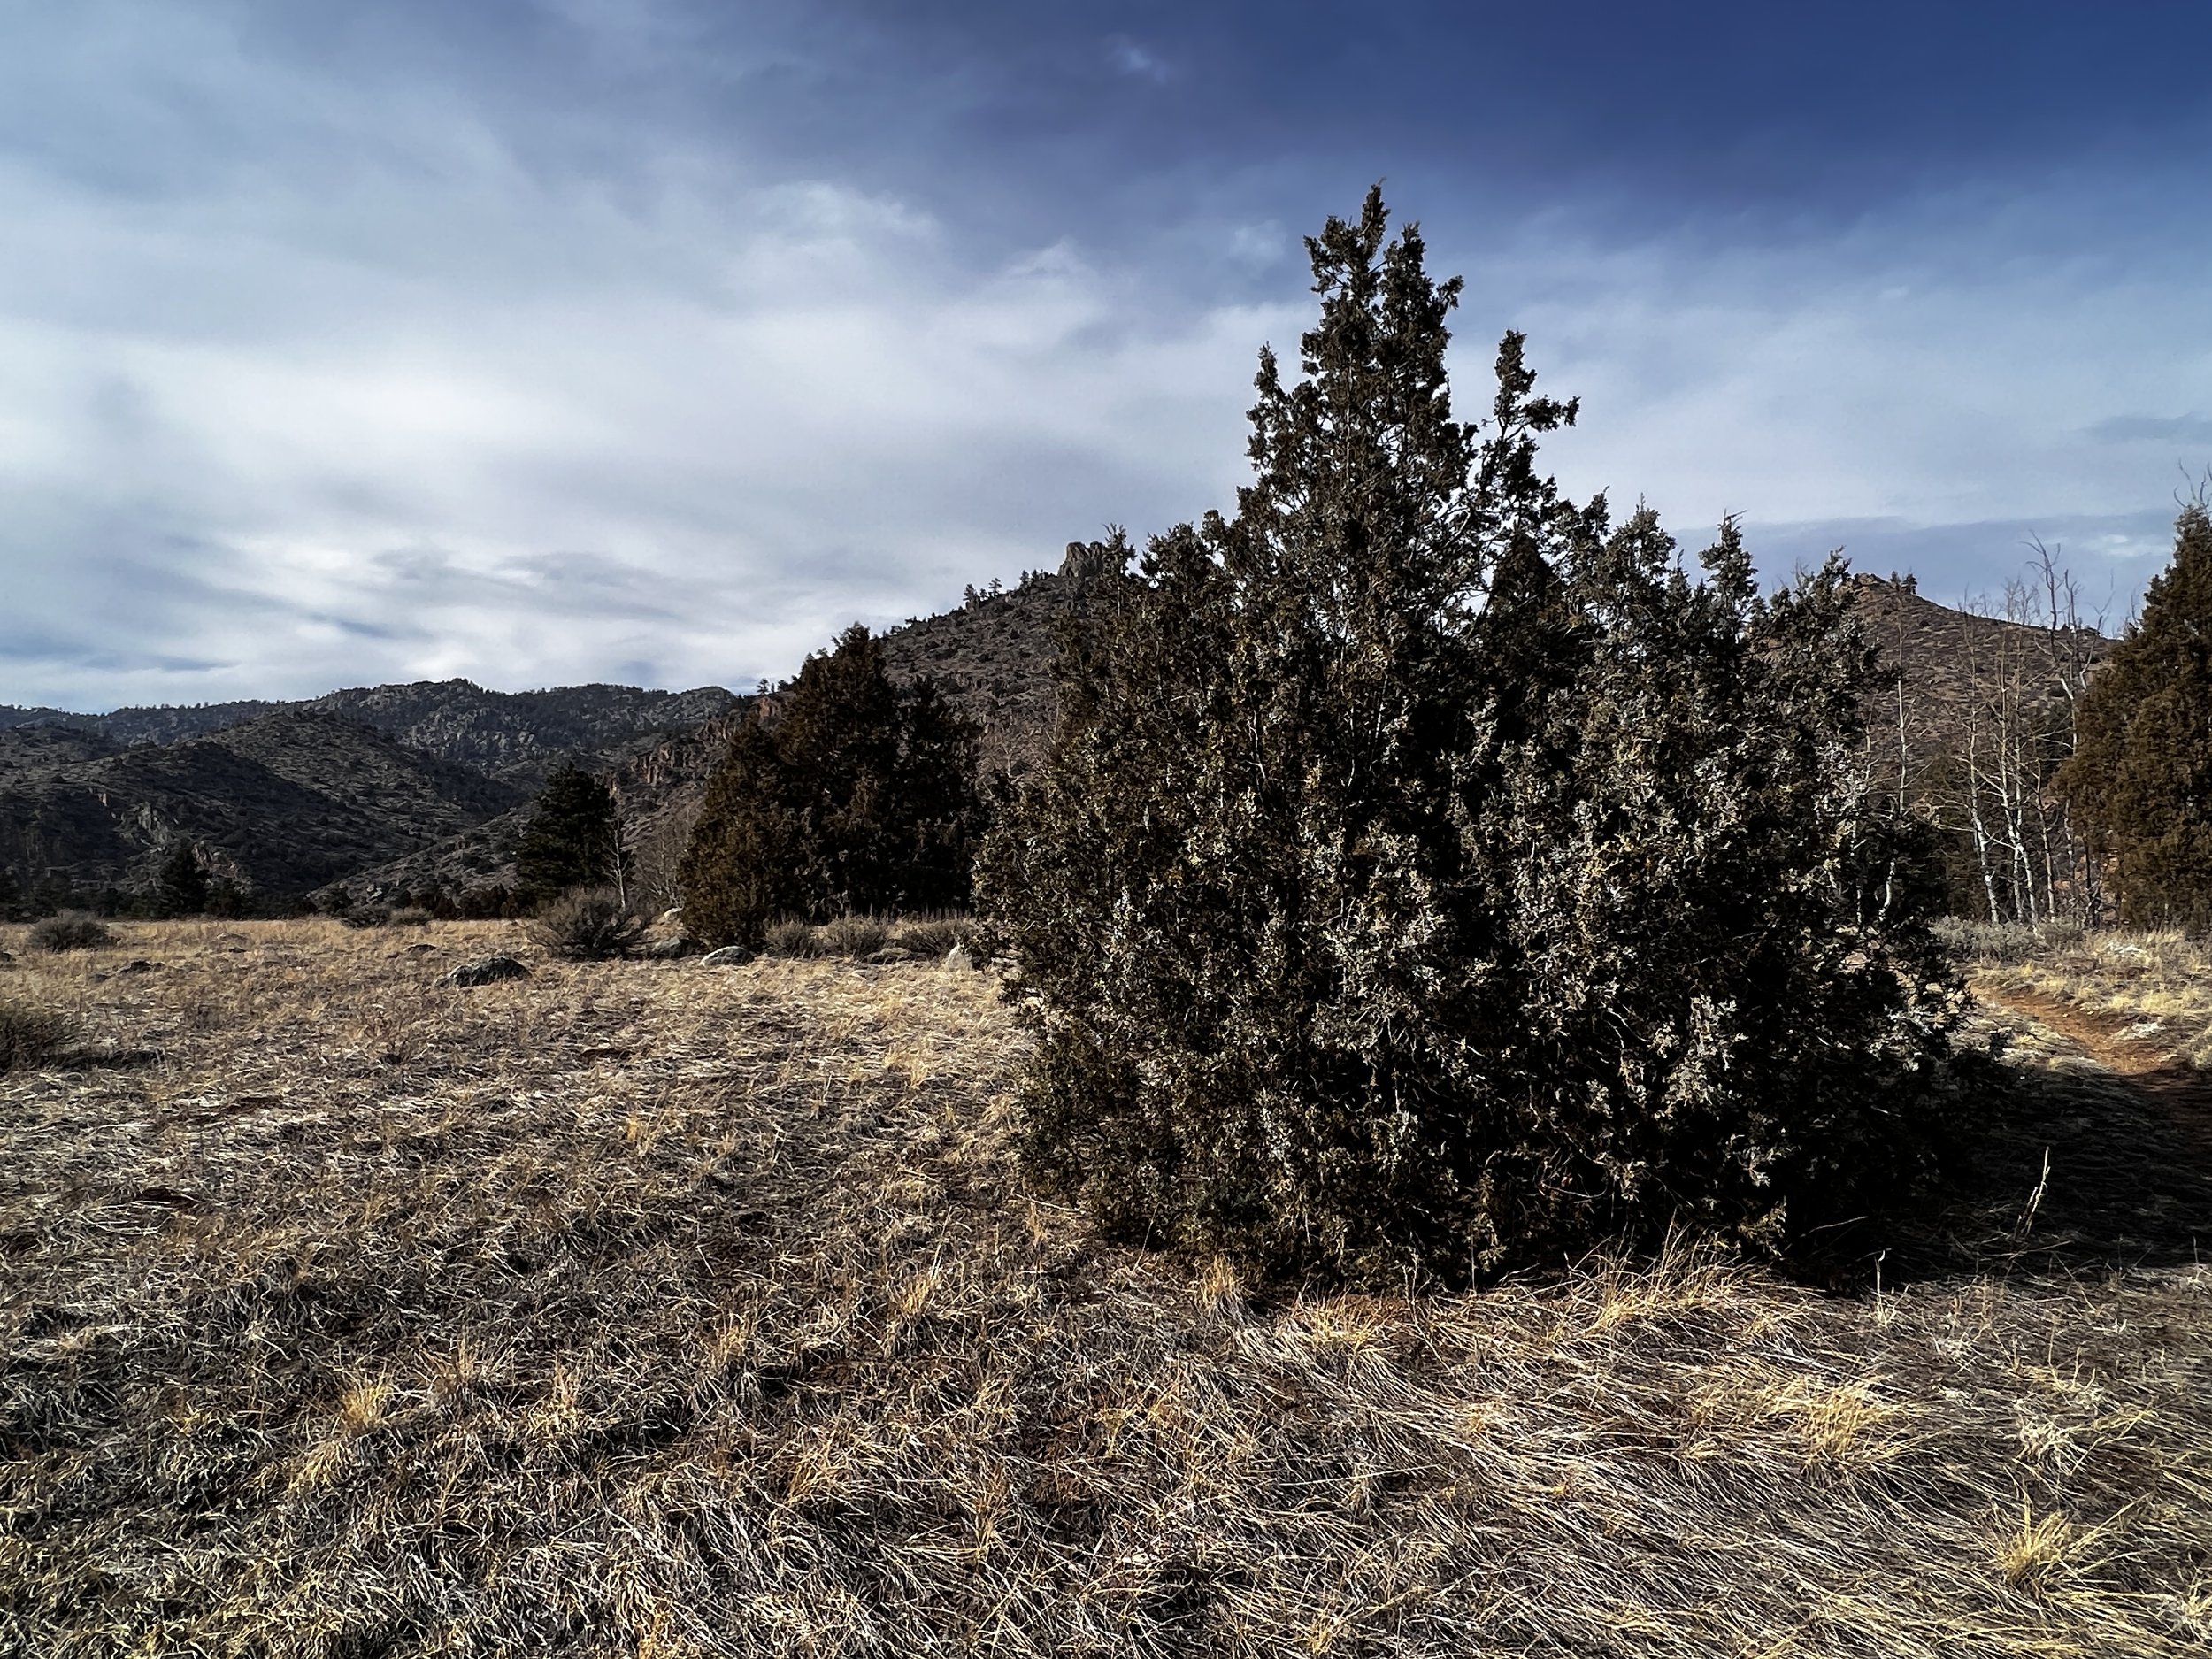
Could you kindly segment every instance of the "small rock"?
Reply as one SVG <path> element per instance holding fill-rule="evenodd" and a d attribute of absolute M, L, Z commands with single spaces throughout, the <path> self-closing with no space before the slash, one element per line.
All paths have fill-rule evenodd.
<path fill-rule="evenodd" d="M 414 943 L 407 946 L 402 954 L 415 955 L 435 952 L 437 947 L 426 941 Z"/>
<path fill-rule="evenodd" d="M 530 977 L 530 969 L 511 956 L 495 955 L 462 964 L 442 976 L 437 984 L 457 987 L 472 987 L 501 981 Z"/>
<path fill-rule="evenodd" d="M 751 953 L 741 946 L 730 945 L 708 952 L 699 958 L 702 966 L 730 966 L 741 964 L 751 959 Z"/>
<path fill-rule="evenodd" d="M 872 964 L 886 965 L 907 963 L 914 960 L 913 953 L 900 947 L 888 946 L 873 952 L 865 960 Z"/>
<path fill-rule="evenodd" d="M 942 966 L 949 970 L 966 972 L 974 970 L 977 965 L 976 960 L 964 943 L 956 943 L 948 952 L 942 961 Z"/>
<path fill-rule="evenodd" d="M 643 958 L 654 960 L 672 960 L 680 958 L 689 954 L 692 949 L 691 941 L 679 935 L 673 937 L 647 941 L 633 954 Z"/>
<path fill-rule="evenodd" d="M 117 972 L 123 975 L 133 975 L 153 972 L 161 964 L 148 959 L 140 958 L 131 960 Z"/>

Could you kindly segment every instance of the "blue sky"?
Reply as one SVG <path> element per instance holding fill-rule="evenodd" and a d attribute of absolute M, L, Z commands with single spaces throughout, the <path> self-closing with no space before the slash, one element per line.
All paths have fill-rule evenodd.
<path fill-rule="evenodd" d="M 2033 535 L 2060 544 L 2093 603 L 2124 608 L 2165 554 L 2176 491 L 2212 462 L 2211 5 L 1749 5 L 698 4 L 698 0 L 383 0 L 373 8 L 183 0 L 14 0 L 0 27 L 0 703 L 188 702 L 459 673 L 504 688 L 600 679 L 675 686 L 782 675 L 843 623 L 926 614 L 1117 521 L 1147 533 L 1231 501 L 1257 348 L 1293 342 L 1310 308 L 1300 239 L 1380 177 L 1395 211 L 1422 220 L 1438 270 L 1465 274 L 1456 378 L 1471 412 L 1498 333 L 1520 326 L 1548 389 L 1582 396 L 1584 422 L 1547 453 L 1566 486 L 1656 505 L 1686 543 L 1736 511 L 1770 575 L 1835 546 L 1946 599 L 2002 586 Z"/>

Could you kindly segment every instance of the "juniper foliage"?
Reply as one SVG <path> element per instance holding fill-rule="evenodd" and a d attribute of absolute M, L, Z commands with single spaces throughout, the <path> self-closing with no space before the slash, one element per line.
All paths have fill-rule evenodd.
<path fill-rule="evenodd" d="M 2212 516 L 2202 501 L 2188 503 L 2177 518 L 2173 560 L 2149 585 L 2141 614 L 2087 684 L 2076 716 L 2075 752 L 2057 778 L 2058 787 L 2089 834 L 2093 855 L 2109 859 L 2123 921 L 2137 926 L 2180 927 L 2198 935 L 2212 931 Z"/>
<path fill-rule="evenodd" d="M 1608 1238 L 1650 1239 L 1672 1225 L 1729 1231 L 1776 1244 L 1926 1172 L 1960 990 L 1933 934 L 1912 830 L 1861 788 L 1862 697 L 1873 669 L 1838 564 L 1763 600 L 1732 524 L 1691 581 L 1652 514 L 1614 526 L 1602 499 L 1578 507 L 1536 470 L 1538 437 L 1573 420 L 1576 406 L 1537 396 L 1519 334 L 1503 338 L 1488 423 L 1453 420 L 1444 355 L 1459 283 L 1429 279 L 1417 226 L 1391 239 L 1379 193 L 1354 222 L 1333 219 L 1309 245 L 1322 311 L 1292 385 L 1263 352 L 1239 511 L 1162 535 L 1065 634 L 1056 746 L 985 850 L 984 899 L 1012 956 L 1010 993 L 1039 1038 L 1020 1105 L 1025 1164 L 1124 1236 L 1233 1254 L 1264 1270 L 1324 1263 L 1352 1277 L 1486 1271 Z"/>
<path fill-rule="evenodd" d="M 975 776 L 975 732 L 926 680 L 901 688 L 887 677 L 880 641 L 856 624 L 827 651 L 810 656 L 794 683 L 743 722 L 709 787 L 700 818 L 679 868 L 687 930 L 704 941 L 759 947 L 769 923 L 783 917 L 823 923 L 842 913 L 898 913 L 959 908 L 969 899 L 975 846 L 983 821 Z"/>

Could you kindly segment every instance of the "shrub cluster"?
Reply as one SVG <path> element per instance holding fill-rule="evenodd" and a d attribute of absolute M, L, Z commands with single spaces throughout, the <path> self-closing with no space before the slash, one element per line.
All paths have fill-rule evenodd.
<path fill-rule="evenodd" d="M 633 913 L 621 895 L 611 887 L 579 888 L 548 904 L 526 925 L 531 936 L 552 955 L 573 960 L 601 960 L 626 956 L 638 945 L 645 928 L 644 920 Z"/>
<path fill-rule="evenodd" d="M 926 680 L 895 687 L 886 672 L 880 642 L 856 624 L 827 652 L 809 657 L 795 683 L 756 709 L 735 733 L 729 753 L 712 779 L 679 872 L 687 930 L 705 942 L 757 947 L 779 917 L 823 923 L 839 916 L 952 908 L 966 902 L 982 814 L 975 781 L 975 728 L 957 715 Z"/>
<path fill-rule="evenodd" d="M 77 912 L 66 912 L 38 920 L 30 929 L 27 939 L 34 948 L 51 953 L 108 947 L 116 941 L 113 931 L 96 918 Z"/>
<path fill-rule="evenodd" d="M 983 892 L 1012 956 L 1011 993 L 1039 1039 L 1020 1106 L 1025 1163 L 1125 1236 L 1231 1253 L 1262 1269 L 1317 1263 L 1360 1278 L 1479 1271 L 1685 1225 L 1779 1245 L 1924 1176 L 1946 1099 L 1958 979 L 1927 923 L 1936 897 L 1913 826 L 1862 788 L 1863 699 L 1873 666 L 1837 564 L 1765 600 L 1732 524 L 1692 580 L 1649 512 L 1615 526 L 1602 500 L 1577 506 L 1535 471 L 1537 435 L 1572 420 L 1575 407 L 1536 396 L 1517 334 L 1505 336 L 1487 426 L 1452 420 L 1443 355 L 1457 285 L 1430 280 L 1416 227 L 1390 242 L 1379 196 L 1310 243 L 1322 311 L 1294 386 L 1263 355 L 1251 449 L 1257 475 L 1236 512 L 1155 539 L 1138 574 L 1112 581 L 1063 642 L 1056 746 L 986 850 Z"/>

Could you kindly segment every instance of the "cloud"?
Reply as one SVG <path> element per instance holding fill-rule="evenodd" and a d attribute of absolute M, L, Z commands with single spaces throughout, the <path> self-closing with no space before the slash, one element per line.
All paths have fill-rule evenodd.
<path fill-rule="evenodd" d="M 2154 442 L 2168 445 L 2185 445 L 2212 448 L 2212 419 L 2193 414 L 2176 417 L 2127 415 L 2109 417 L 2087 428 L 2087 434 L 2098 442 L 2108 443 Z"/>
<path fill-rule="evenodd" d="M 1174 78 L 1174 71 L 1169 64 L 1139 43 L 1125 36 L 1115 36 L 1108 43 L 1108 59 L 1119 73 L 1164 86 Z"/>
<path fill-rule="evenodd" d="M 1303 19 L 1289 38 L 1162 12 L 1138 41 L 1084 11 L 980 5 L 954 19 L 872 4 L 728 9 L 654 0 L 326 8 L 85 3 L 0 27 L 0 703 L 190 701 L 457 674 L 506 687 L 639 675 L 671 687 L 785 674 L 844 623 L 929 612 L 1114 520 L 1144 532 L 1232 501 L 1256 349 L 1292 347 L 1312 307 L 1297 237 L 1387 173 L 1394 205 L 1425 220 L 1434 267 L 1469 274 L 1455 359 L 1463 413 L 1481 408 L 1495 334 L 1524 326 L 1548 388 L 1584 396 L 1584 422 L 1547 451 L 1570 488 L 1650 499 L 1691 544 L 1724 512 L 1742 511 L 1770 572 L 1834 536 L 1875 568 L 1922 566 L 1926 592 L 1998 586 L 2032 533 L 2131 584 L 2164 543 L 2175 446 L 2203 442 L 2203 418 L 2139 411 L 2212 407 L 2212 357 L 2196 340 L 2204 237 L 2177 218 L 2166 174 L 2091 158 L 2020 181 L 1930 174 L 1878 199 L 1789 175 L 1744 174 L 1722 123 L 1595 124 L 1517 150 L 1455 147 L 1465 102 L 1414 96 L 1475 61 L 1464 38 Z M 1498 134 L 1524 131 L 1506 82 L 1551 58 L 1502 35 L 1479 56 Z"/>

